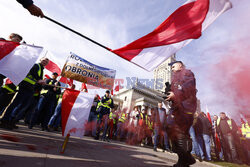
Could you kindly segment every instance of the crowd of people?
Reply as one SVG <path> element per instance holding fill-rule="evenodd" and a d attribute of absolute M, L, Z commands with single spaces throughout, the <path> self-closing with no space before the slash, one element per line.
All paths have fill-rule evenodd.
<path fill-rule="evenodd" d="M 86 126 L 86 135 L 94 137 L 97 140 L 101 139 L 102 141 L 120 140 L 132 145 L 147 145 L 152 146 L 154 151 L 158 151 L 160 146 L 164 152 L 177 152 L 179 159 L 175 166 L 188 166 L 195 163 L 194 157 L 202 161 L 204 160 L 209 161 L 213 160 L 212 152 L 217 159 L 240 164 L 244 163 L 249 165 L 250 155 L 249 149 L 250 133 L 249 123 L 250 117 L 247 115 L 247 122 L 242 124 L 241 128 L 238 127 L 233 119 L 228 118 L 224 112 L 221 112 L 219 117 L 215 115 L 211 121 L 204 112 L 196 113 L 196 96 L 195 79 L 193 73 L 185 68 L 184 64 L 180 60 L 170 64 L 174 73 L 170 90 L 167 93 L 166 100 L 158 102 L 158 106 L 154 108 L 150 108 L 146 106 L 135 106 L 132 111 L 124 109 L 114 103 L 109 90 L 107 90 L 105 94 L 101 99 L 97 94 L 94 99 Z M 44 68 L 49 62 L 49 58 L 43 57 L 39 62 L 32 67 L 27 75 L 19 85 L 14 85 L 11 80 L 0 74 L 0 127 L 11 130 L 17 128 L 16 123 L 23 119 L 30 130 L 35 126 L 40 125 L 42 130 L 53 131 L 57 131 L 61 125 L 61 101 L 63 93 L 60 83 L 57 79 L 58 75 L 55 71 L 50 78 L 43 79 L 43 72 Z M 23 40 L 20 35 L 13 33 L 9 37 L 10 41 L 19 43 Z M 74 83 L 70 89 L 75 89 Z M 163 109 L 163 104 L 168 107 Z"/>

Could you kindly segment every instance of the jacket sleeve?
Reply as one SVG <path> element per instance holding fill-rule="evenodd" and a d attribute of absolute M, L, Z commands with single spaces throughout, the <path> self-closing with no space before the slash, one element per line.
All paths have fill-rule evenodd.
<path fill-rule="evenodd" d="M 19 1 L 20 5 L 21 3 L 24 8 L 27 8 L 34 3 L 33 2 L 32 0 L 17 0 L 18 3 Z"/>
<path fill-rule="evenodd" d="M 194 95 L 195 97 L 196 93 L 196 83 L 194 75 L 191 71 L 187 70 L 183 77 L 183 84 L 181 85 L 182 87 L 182 93 L 183 91 L 181 98 L 182 96 L 182 100 L 186 100 L 187 99 L 191 96 Z"/>
<path fill-rule="evenodd" d="M 56 94 L 59 95 L 61 94 L 61 88 L 57 88 Z M 59 81 L 57 86 L 61 86 L 60 82 Z"/>

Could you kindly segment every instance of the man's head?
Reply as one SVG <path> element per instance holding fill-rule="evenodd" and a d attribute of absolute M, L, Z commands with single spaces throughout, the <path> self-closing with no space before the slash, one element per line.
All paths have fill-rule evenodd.
<path fill-rule="evenodd" d="M 168 64 L 170 65 L 173 72 L 176 72 L 181 70 L 186 67 L 184 65 L 182 62 L 183 61 L 176 61 Z"/>
<path fill-rule="evenodd" d="M 220 115 L 221 119 L 225 119 L 226 118 L 226 114 L 223 112 L 221 112 Z"/>
<path fill-rule="evenodd" d="M 9 37 L 10 41 L 20 43 L 22 40 L 22 36 L 20 36 L 20 35 L 15 33 L 11 33 Z"/>
<path fill-rule="evenodd" d="M 217 121 L 218 117 L 217 115 L 214 115 L 213 118 L 214 121 Z"/>
<path fill-rule="evenodd" d="M 42 66 L 46 66 L 49 62 L 49 59 L 45 57 L 44 57 L 40 59 L 40 63 Z"/>
<path fill-rule="evenodd" d="M 163 105 L 161 101 L 159 101 L 158 104 L 158 108 L 162 108 Z"/>
<path fill-rule="evenodd" d="M 110 95 L 110 91 L 108 90 L 107 89 L 105 93 L 106 97 L 109 97 Z"/>
<path fill-rule="evenodd" d="M 59 73 L 55 72 L 53 73 L 52 74 L 52 79 L 57 79 L 58 75 L 58 74 Z"/>

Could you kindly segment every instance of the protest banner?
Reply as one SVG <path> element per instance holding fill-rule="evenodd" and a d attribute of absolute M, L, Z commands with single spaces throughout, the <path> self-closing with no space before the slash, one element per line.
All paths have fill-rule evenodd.
<path fill-rule="evenodd" d="M 62 71 L 62 76 L 91 85 L 102 88 L 107 89 L 111 89 L 113 88 L 116 71 L 114 70 L 98 66 L 92 63 L 91 63 L 84 59 L 73 53 L 71 53 L 71 54 L 67 59 Z"/>

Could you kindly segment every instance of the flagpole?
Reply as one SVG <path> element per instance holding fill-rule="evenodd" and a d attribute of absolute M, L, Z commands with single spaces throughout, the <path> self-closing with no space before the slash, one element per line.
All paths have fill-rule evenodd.
<path fill-rule="evenodd" d="M 111 49 L 99 43 L 84 35 L 66 26 L 50 18 L 46 16 L 43 17 L 50 21 L 61 26 L 66 29 L 84 38 L 101 47 L 109 51 L 111 51 Z"/>
<path fill-rule="evenodd" d="M 62 146 L 61 152 L 59 153 L 64 154 L 67 144 L 69 140 L 70 134 L 66 134 L 68 135 L 66 136 L 64 142 Z"/>

